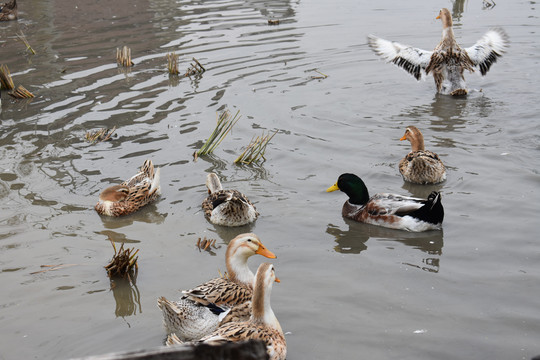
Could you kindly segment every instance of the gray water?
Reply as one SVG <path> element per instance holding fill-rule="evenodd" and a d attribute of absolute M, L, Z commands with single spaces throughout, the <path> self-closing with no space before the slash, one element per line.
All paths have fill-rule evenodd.
<path fill-rule="evenodd" d="M 279 257 L 274 261 L 281 283 L 273 287 L 272 306 L 286 334 L 289 359 L 528 359 L 540 353 L 540 252 L 538 242 L 540 139 L 539 10 L 534 1 L 499 1 L 491 8 L 478 1 L 230 1 L 101 1 L 20 1 L 18 22 L 0 23 L 0 63 L 8 65 L 15 81 L 37 95 L 33 100 L 13 100 L 3 91 L 0 118 L 0 359 L 61 359 L 158 346 L 166 336 L 156 298 L 171 297 L 224 271 L 225 244 L 238 233 L 252 231 Z M 378 59 L 366 45 L 367 33 L 431 50 L 440 40 L 441 24 L 435 17 L 442 6 L 453 11 L 457 41 L 469 47 L 491 27 L 502 26 L 511 37 L 511 47 L 484 78 L 474 73 L 466 76 L 472 92 L 466 99 L 436 96 L 432 78 L 418 82 L 402 70 Z M 361 224 L 342 219 L 343 192 L 325 193 L 343 171 L 361 175 L 371 192 L 390 192 L 424 197 L 432 190 L 441 190 L 446 215 L 442 231 L 415 234 Z M 98 216 L 93 209 L 100 191 L 133 175 L 148 157 L 161 169 L 162 199 L 133 215 L 115 220 Z M 226 187 L 239 189 L 250 197 L 261 214 L 255 225 L 228 229 L 208 224 L 201 211 L 206 173 L 216 171 Z M 448 180 L 440 186 L 415 186 L 403 183 L 396 165 L 411 147 L 399 139 L 410 124 L 423 130 L 427 148 L 438 153 L 448 167 Z M 110 241 L 140 250 L 137 286 L 111 289 L 104 267 L 114 253 Z M 193 161 L 192 154 L 213 130 L 216 114 L 226 108 L 243 116 L 213 155 Z M 232 164 L 253 136 L 277 130 L 262 164 L 248 166 Z M 180 54 L 180 71 L 185 71 L 194 56 L 208 69 L 202 76 L 177 80 L 166 72 L 166 53 Z M 84 140 L 86 131 L 118 127 L 114 140 L 91 145 Z M 135 66 L 128 70 L 116 67 L 115 51 L 124 45 L 131 47 Z M 195 248 L 198 237 L 216 238 L 218 246 L 211 254 Z M 38 55 L 29 55 L 15 34 L 22 30 Z M 264 258 L 254 256 L 249 262 L 253 271 Z M 67 265 L 49 272 L 41 265 Z M 280 25 L 268 26 L 267 19 L 280 19 Z M 329 77 L 318 80 L 316 69 Z"/>

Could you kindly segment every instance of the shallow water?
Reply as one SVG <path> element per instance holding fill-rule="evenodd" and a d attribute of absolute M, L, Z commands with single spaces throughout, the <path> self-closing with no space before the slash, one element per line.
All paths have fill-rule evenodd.
<path fill-rule="evenodd" d="M 92 1 L 59 1 L 19 2 L 20 21 L 0 23 L 0 62 L 8 65 L 15 80 L 37 95 L 32 101 L 15 101 L 2 92 L 0 152 L 0 280 L 0 359 L 25 358 L 60 359 L 157 346 L 166 338 L 156 297 L 177 298 L 180 289 L 191 287 L 223 271 L 225 244 L 239 232 L 254 231 L 277 256 L 275 269 L 282 282 L 273 287 L 272 306 L 286 334 L 289 359 L 423 358 L 430 359 L 527 359 L 540 353 L 538 217 L 540 134 L 538 8 L 534 2 L 501 2 L 489 9 L 480 2 L 446 1 L 429 4 L 418 0 L 377 3 L 364 1 Z M 475 42 L 489 27 L 503 26 L 511 37 L 511 47 L 484 78 L 472 73 L 466 77 L 470 88 L 480 90 L 461 100 L 436 95 L 432 78 L 418 82 L 402 70 L 378 59 L 365 44 L 367 33 L 429 49 L 438 42 L 442 25 L 434 18 L 443 5 L 452 9 L 458 41 L 466 46 Z M 324 192 L 344 172 L 354 172 L 364 179 L 370 191 L 425 196 L 432 190 L 441 190 L 446 215 L 442 231 L 415 234 L 356 223 L 340 217 L 345 194 Z M 163 198 L 133 215 L 119 219 L 102 218 L 92 210 L 101 189 L 130 177 L 148 157 L 161 167 Z M 227 230 L 206 222 L 199 206 L 205 195 L 205 175 L 213 170 L 227 186 L 248 194 L 262 215 L 252 226 Z M 398 141 L 408 124 L 423 130 L 427 148 L 438 153 L 448 167 L 448 181 L 435 187 L 404 184 L 397 169 L 398 160 L 409 151 L 409 144 Z M 113 254 L 110 240 L 140 249 L 137 286 L 111 288 L 103 267 Z M 243 116 L 213 155 L 193 161 L 192 155 L 214 128 L 216 112 L 227 108 Z M 278 130 L 267 151 L 264 164 L 239 167 L 232 162 L 255 135 Z M 165 54 L 174 51 L 180 55 L 180 70 L 185 71 L 194 56 L 208 69 L 203 75 L 179 80 L 167 76 Z M 87 131 L 117 126 L 114 140 L 91 145 L 83 138 Z M 114 51 L 124 45 L 131 47 L 135 66 L 127 71 L 115 66 Z M 219 247 L 210 254 L 194 248 L 198 237 L 216 238 Z M 22 30 L 38 55 L 29 56 L 15 34 Z M 67 266 L 35 274 L 44 264 Z M 253 257 L 249 262 L 254 270 L 263 258 Z M 280 26 L 268 26 L 269 18 L 281 19 Z M 329 76 L 317 80 L 317 70 Z"/>

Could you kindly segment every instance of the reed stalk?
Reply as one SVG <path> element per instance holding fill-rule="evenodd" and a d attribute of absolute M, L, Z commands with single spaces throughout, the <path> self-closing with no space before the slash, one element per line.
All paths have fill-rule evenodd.
<path fill-rule="evenodd" d="M 131 59 L 131 49 L 124 45 L 122 49 L 117 48 L 116 56 L 117 62 L 120 65 L 124 67 L 130 67 L 134 65 L 134 64 Z"/>
<path fill-rule="evenodd" d="M 231 114 L 228 110 L 223 112 L 218 116 L 217 120 L 217 124 L 212 133 L 203 146 L 199 150 L 194 153 L 194 158 L 196 159 L 200 156 L 206 155 L 212 153 L 223 140 L 233 127 L 240 118 L 239 111 L 231 118 Z"/>
<path fill-rule="evenodd" d="M 168 64 L 167 66 L 169 74 L 174 75 L 179 75 L 178 62 L 179 55 L 178 55 L 173 52 L 174 53 L 168 53 L 166 57 L 167 57 Z"/>
<path fill-rule="evenodd" d="M 277 134 L 277 129 L 274 133 L 265 135 L 263 131 L 262 136 L 258 136 L 253 138 L 244 151 L 233 163 L 237 163 L 250 164 L 261 159 L 266 160 L 265 155 L 266 148 L 270 140 Z"/>
<path fill-rule="evenodd" d="M 7 66 L 8 65 L 3 64 L 1 65 L 0 66 L 0 90 L 13 90 L 15 87 L 9 70 Z"/>

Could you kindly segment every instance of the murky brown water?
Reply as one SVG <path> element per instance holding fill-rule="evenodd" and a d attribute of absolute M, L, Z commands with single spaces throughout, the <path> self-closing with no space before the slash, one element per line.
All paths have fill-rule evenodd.
<path fill-rule="evenodd" d="M 461 100 L 436 95 L 432 79 L 418 83 L 402 70 L 383 63 L 366 47 L 367 33 L 429 49 L 439 41 L 441 25 L 435 16 L 449 1 L 427 4 L 423 1 L 244 1 L 20 1 L 18 22 L 0 23 L 0 62 L 8 65 L 16 82 L 38 95 L 31 101 L 14 101 L 2 93 L 0 148 L 0 359 L 61 359 L 160 345 L 165 336 L 155 298 L 162 295 L 170 297 L 223 271 L 225 243 L 239 232 L 254 231 L 277 256 L 276 267 L 282 282 L 274 287 L 272 305 L 287 335 L 289 359 L 527 359 L 540 353 L 538 212 L 539 186 L 539 13 L 535 2 L 498 2 L 494 9 L 484 9 L 480 1 L 454 4 L 457 38 L 465 45 L 471 44 L 492 26 L 504 26 L 512 40 L 511 49 L 484 78 L 468 75 L 469 87 L 484 90 Z M 345 194 L 323 192 L 342 172 L 354 172 L 363 178 L 371 192 L 393 192 L 422 196 L 437 188 L 442 192 L 446 214 L 443 231 L 416 234 L 373 227 L 344 220 L 340 213 Z M 162 200 L 127 218 L 103 219 L 92 210 L 100 190 L 131 175 L 149 157 L 162 169 Z M 227 185 L 247 193 L 262 215 L 253 226 L 236 229 L 217 228 L 206 221 L 200 209 L 206 172 L 216 171 Z M 448 168 L 448 180 L 440 186 L 421 187 L 403 184 L 396 165 L 410 146 L 398 140 L 410 123 L 423 130 L 428 148 L 439 153 Z M 103 267 L 113 254 L 110 240 L 140 249 L 138 286 L 111 289 Z M 193 162 L 191 156 L 214 127 L 216 112 L 225 108 L 241 112 L 242 118 L 214 155 Z M 237 166 L 232 163 L 252 137 L 265 130 L 279 130 L 267 151 L 267 161 L 260 166 Z M 167 75 L 165 55 L 173 50 L 180 55 L 180 69 L 185 71 L 194 56 L 208 69 L 202 76 L 178 81 Z M 86 131 L 115 126 L 119 129 L 114 141 L 90 145 L 83 139 Z M 136 65 L 129 72 L 116 67 L 114 56 L 117 46 L 130 45 Z M 217 239 L 221 247 L 212 255 L 196 250 L 194 244 L 201 235 Z M 15 34 L 22 30 L 38 55 L 28 56 Z M 43 265 L 71 265 L 34 275 Z M 330 76 L 323 80 L 312 78 L 315 68 Z M 269 17 L 282 20 L 279 26 L 266 25 Z M 253 270 L 264 259 L 250 259 Z"/>

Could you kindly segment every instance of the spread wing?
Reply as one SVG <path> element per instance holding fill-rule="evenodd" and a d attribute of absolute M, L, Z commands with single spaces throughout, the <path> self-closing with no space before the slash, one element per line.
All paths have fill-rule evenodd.
<path fill-rule="evenodd" d="M 368 44 L 376 54 L 380 56 L 387 61 L 395 64 L 401 67 L 416 78 L 417 80 L 421 80 L 421 70 L 424 70 L 429 64 L 432 53 L 432 51 L 428 51 L 379 38 L 373 35 L 368 35 Z"/>
<path fill-rule="evenodd" d="M 485 75 L 493 64 L 497 61 L 497 58 L 502 56 L 509 45 L 509 37 L 503 29 L 499 28 L 490 30 L 479 40 L 471 47 L 464 49 L 475 66 L 479 67 L 481 74 Z"/>

